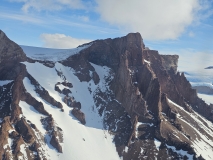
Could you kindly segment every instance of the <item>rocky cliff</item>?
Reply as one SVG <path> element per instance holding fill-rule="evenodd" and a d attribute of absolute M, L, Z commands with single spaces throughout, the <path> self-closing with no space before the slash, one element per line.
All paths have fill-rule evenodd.
<path fill-rule="evenodd" d="M 25 54 L 19 45 L 16 44 L 7 37 L 4 32 L 0 30 L 0 63 L 3 63 L 5 61 L 11 61 L 18 62 L 26 60 L 26 56 Z"/>
<path fill-rule="evenodd" d="M 76 144 L 86 143 L 95 146 L 110 143 L 110 135 L 115 145 L 115 152 L 118 156 L 111 156 L 115 159 L 123 158 L 123 160 L 152 159 L 211 159 L 213 148 L 213 118 L 213 105 L 208 105 L 197 97 L 196 90 L 192 89 L 184 74 L 177 71 L 178 55 L 160 55 L 157 51 L 146 48 L 140 33 L 131 33 L 121 38 L 101 40 L 97 40 L 83 46 L 88 45 L 83 50 L 59 62 L 49 62 L 27 58 L 20 47 L 8 39 L 1 30 L 0 35 L 0 55 L 1 61 L 0 72 L 0 80 L 12 80 L 0 87 L 0 98 L 1 102 L 0 111 L 1 124 L 0 137 L 0 159 L 19 159 L 23 158 L 28 159 L 71 159 L 82 159 L 82 154 L 78 154 L 75 150 L 81 150 L 90 160 L 99 155 L 104 159 L 111 159 L 110 154 L 103 158 L 102 153 L 106 153 L 108 146 L 99 152 L 88 154 L 87 150 L 77 148 Z M 103 143 L 99 144 L 94 131 L 90 131 L 91 127 L 103 131 Z M 33 109 L 32 116 L 37 114 L 42 118 L 38 121 L 27 116 Z M 74 125 L 75 119 L 81 123 Z M 6 61 L 15 61 L 7 65 Z M 51 148 L 56 149 L 52 152 L 48 150 Z M 57 154 L 58 158 L 50 157 Z M 40 69 L 39 75 L 35 69 Z M 77 140 L 79 135 L 84 137 Z M 64 126 L 65 122 L 71 126 Z M 30 110 L 26 107 L 31 106 Z M 51 63 L 51 66 L 45 65 Z"/>

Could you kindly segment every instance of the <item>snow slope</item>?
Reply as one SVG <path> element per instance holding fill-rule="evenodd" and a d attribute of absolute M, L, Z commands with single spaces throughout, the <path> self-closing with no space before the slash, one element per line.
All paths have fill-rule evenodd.
<path fill-rule="evenodd" d="M 203 134 L 201 132 L 198 128 L 194 127 L 193 124 L 190 123 L 189 119 L 184 118 L 186 117 L 181 117 L 180 114 L 177 114 L 177 117 L 181 123 L 188 126 L 188 129 L 189 127 L 191 131 L 194 131 L 194 135 L 190 135 L 193 136 L 195 135 L 197 137 L 194 139 L 190 139 L 192 146 L 199 157 L 199 155 L 202 155 L 203 158 L 207 160 L 212 160 L 212 158 L 213 148 L 210 146 L 213 146 L 213 141 Z M 176 106 L 179 111 L 183 112 L 193 119 L 194 123 L 198 125 L 211 137 L 213 134 L 213 124 L 209 121 L 204 118 L 195 112 L 190 113 L 186 111 L 180 106 L 173 102 L 174 101 L 169 100 L 169 104 L 170 103 Z"/>
<path fill-rule="evenodd" d="M 22 48 L 24 52 L 27 56 L 27 57 L 31 58 L 35 60 L 44 60 L 51 61 L 55 62 L 63 60 L 67 58 L 72 55 L 79 53 L 82 50 L 90 46 L 91 45 L 84 45 L 84 46 L 72 49 L 59 49 L 43 48 L 39 47 L 25 46 L 21 45 L 20 47 Z"/>
<path fill-rule="evenodd" d="M 27 67 L 27 71 L 39 82 L 41 86 L 45 88 L 53 98 L 62 103 L 65 112 L 62 112 L 57 108 L 45 102 L 34 90 L 34 86 L 30 82 L 28 78 L 24 78 L 24 85 L 27 91 L 28 92 L 39 101 L 43 103 L 46 110 L 52 115 L 54 119 L 56 124 L 63 130 L 63 136 L 64 140 L 62 146 L 63 153 L 59 154 L 49 143 L 49 136 L 46 137 L 48 141 L 46 146 L 42 146 L 47 150 L 50 155 L 46 155 L 50 160 L 67 159 L 78 160 L 82 159 L 95 160 L 115 160 L 120 159 L 116 151 L 115 146 L 113 142 L 113 137 L 107 131 L 103 129 L 102 119 L 97 113 L 93 98 L 93 94 L 97 87 L 106 83 L 103 77 L 103 72 L 106 76 L 109 70 L 107 67 L 102 67 L 95 65 L 95 69 L 99 69 L 98 74 L 101 70 L 102 75 L 100 75 L 101 80 L 99 84 L 95 85 L 93 81 L 87 82 L 80 82 L 78 78 L 74 75 L 74 71 L 70 68 L 66 67 L 59 63 L 55 63 L 55 68 L 49 68 L 39 63 L 33 63 L 23 62 Z M 63 81 L 56 73 L 55 69 L 62 71 L 65 76 L 67 80 L 73 84 L 73 88 L 71 88 L 72 94 L 76 101 L 80 101 L 82 106 L 81 111 L 85 113 L 86 119 L 86 125 L 82 125 L 77 119 L 72 116 L 70 112 L 73 109 L 69 107 L 62 101 L 63 96 L 54 90 L 54 87 L 57 82 L 61 82 Z M 39 120 L 39 116 L 44 116 L 37 112 L 30 106 L 23 102 L 18 105 L 20 105 L 23 111 L 23 116 L 26 116 L 26 118 L 36 125 L 44 136 L 45 132 Z M 92 93 L 89 92 L 88 87 L 91 87 Z"/>

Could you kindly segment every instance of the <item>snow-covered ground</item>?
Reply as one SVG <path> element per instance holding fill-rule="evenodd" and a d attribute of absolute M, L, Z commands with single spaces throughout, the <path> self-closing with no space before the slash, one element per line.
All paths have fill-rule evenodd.
<path fill-rule="evenodd" d="M 59 63 L 55 63 L 55 68 L 49 68 L 39 63 L 33 63 L 23 62 L 27 67 L 27 71 L 39 82 L 41 86 L 45 88 L 53 98 L 62 103 L 65 112 L 62 112 L 57 108 L 45 102 L 34 90 L 34 86 L 30 82 L 28 78 L 24 78 L 24 85 L 29 93 L 39 101 L 43 103 L 46 110 L 52 115 L 54 119 L 56 124 L 63 130 L 63 136 L 64 140 L 62 144 L 63 154 L 58 153 L 48 142 L 43 148 L 48 151 L 47 158 L 52 160 L 65 159 L 69 159 L 76 160 L 80 159 L 107 160 L 115 160 L 120 159 L 116 151 L 115 144 L 111 141 L 113 141 L 113 136 L 103 129 L 102 118 L 99 116 L 95 106 L 93 98 L 93 94 L 97 87 L 101 85 L 105 84 L 104 75 L 108 74 L 110 68 L 93 65 L 97 71 L 98 74 L 101 73 L 100 77 L 101 79 L 99 84 L 95 85 L 93 81 L 87 82 L 80 82 L 78 78 L 74 75 L 74 71 L 70 67 L 66 67 Z M 66 105 L 62 100 L 63 96 L 54 90 L 54 87 L 57 82 L 61 82 L 63 81 L 57 74 L 55 69 L 62 71 L 67 80 L 73 84 L 73 88 L 71 88 L 72 94 L 76 101 L 81 102 L 81 110 L 85 113 L 86 119 L 86 125 L 82 125 L 79 121 L 70 114 L 71 108 Z M 43 115 L 34 110 L 33 107 L 28 105 L 24 102 L 20 102 L 23 114 L 26 118 L 36 125 L 44 136 L 45 132 L 39 118 L 43 116 Z M 91 87 L 92 93 L 89 92 L 88 87 Z M 49 141 L 48 135 L 47 140 Z"/>
<path fill-rule="evenodd" d="M 27 56 L 27 57 L 31 58 L 35 60 L 46 60 L 55 62 L 63 60 L 67 58 L 72 55 L 79 53 L 82 50 L 90 46 L 91 45 L 84 45 L 86 46 L 70 49 L 59 49 L 43 48 L 39 47 L 25 46 L 21 45 L 20 47 L 22 48 L 24 52 Z"/>

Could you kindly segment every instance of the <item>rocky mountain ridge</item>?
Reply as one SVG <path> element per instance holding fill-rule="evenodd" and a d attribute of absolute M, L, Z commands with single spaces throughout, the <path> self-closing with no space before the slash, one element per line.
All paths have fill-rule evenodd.
<path fill-rule="evenodd" d="M 111 146 L 112 157 L 103 157 L 106 159 L 121 159 L 126 160 L 135 159 L 212 159 L 211 153 L 213 150 L 213 139 L 212 135 L 213 131 L 213 105 L 208 105 L 202 100 L 197 97 L 196 90 L 192 89 L 184 74 L 177 71 L 178 55 L 160 55 L 157 51 L 147 49 L 140 34 L 138 33 L 131 33 L 126 36 L 120 38 L 101 40 L 97 40 L 87 44 L 85 48 L 78 53 L 58 62 L 45 61 L 28 58 L 19 46 L 8 39 L 4 33 L 0 30 L 0 56 L 1 60 L 0 71 L 0 81 L 9 81 L 0 87 L 0 101 L 1 99 L 0 112 L 1 125 L 0 134 L 0 159 L 53 159 L 52 154 L 59 154 L 55 159 L 82 159 L 80 154 L 76 153 L 72 156 L 73 152 L 77 152 L 79 149 L 67 151 L 66 141 L 72 142 L 72 131 L 69 139 L 66 135 L 66 128 L 55 115 L 59 114 L 63 116 L 68 115 L 70 123 L 76 119 L 81 123 L 72 128 L 76 132 L 83 131 L 78 128 L 84 126 L 83 134 L 89 133 L 92 127 L 104 132 L 103 137 L 106 148 L 98 153 L 88 153 L 83 149 L 80 151 L 93 158 L 104 152 L 109 148 L 108 144 L 113 141 L 114 149 Z M 25 114 L 29 106 L 41 117 L 38 123 Z M 98 122 L 91 115 L 97 110 Z M 89 141 L 86 138 L 82 138 L 80 143 Z M 42 69 L 41 73 L 37 73 L 36 69 Z M 91 145 L 95 145 L 96 141 L 90 141 Z M 113 136 L 113 140 L 110 140 L 109 136 Z M 53 152 L 48 150 L 54 147 Z"/>

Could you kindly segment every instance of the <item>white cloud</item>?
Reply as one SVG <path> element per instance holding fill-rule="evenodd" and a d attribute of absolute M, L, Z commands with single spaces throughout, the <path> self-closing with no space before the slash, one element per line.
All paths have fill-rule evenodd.
<path fill-rule="evenodd" d="M 93 40 L 83 39 L 79 39 L 64 35 L 65 34 L 57 34 L 59 33 L 53 34 L 47 34 L 45 33 L 40 36 L 41 39 L 44 43 L 44 47 L 53 48 L 58 48 L 62 49 L 75 48 L 78 46 L 89 42 Z"/>
<path fill-rule="evenodd" d="M 81 20 L 81 21 L 88 22 L 89 22 L 89 17 L 87 16 L 78 16 L 77 18 Z"/>
<path fill-rule="evenodd" d="M 10 19 L 19 21 L 32 23 L 37 24 L 43 24 L 45 23 L 41 18 L 33 16 L 23 14 L 15 13 L 10 13 L 0 12 L 0 19 Z"/>
<path fill-rule="evenodd" d="M 65 8 L 78 9 L 85 9 L 85 7 L 81 0 L 8 0 L 11 2 L 20 2 L 24 3 L 22 7 L 22 9 L 24 12 L 28 12 L 31 9 L 33 9 L 37 11 L 41 11 L 43 10 L 50 11 L 54 11 L 61 10 Z"/>
<path fill-rule="evenodd" d="M 190 31 L 189 33 L 189 37 L 194 37 L 195 36 L 194 32 Z"/>
<path fill-rule="evenodd" d="M 98 4 L 97 9 L 98 13 L 100 13 L 102 20 L 106 21 L 121 28 L 127 31 L 136 32 L 140 32 L 144 39 L 153 40 L 176 39 L 184 32 L 186 28 L 194 22 L 194 21 L 199 19 L 198 14 L 203 8 L 206 9 L 206 5 L 204 6 L 200 5 L 203 0 L 141 0 L 131 0 L 133 1 L 127 0 L 96 0 L 97 4 Z"/>

